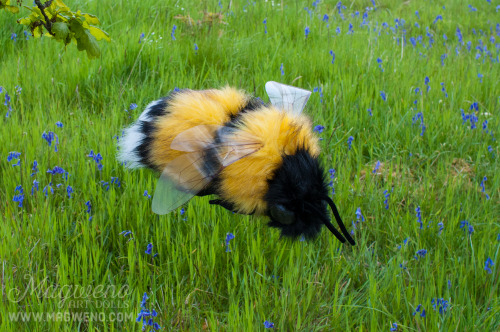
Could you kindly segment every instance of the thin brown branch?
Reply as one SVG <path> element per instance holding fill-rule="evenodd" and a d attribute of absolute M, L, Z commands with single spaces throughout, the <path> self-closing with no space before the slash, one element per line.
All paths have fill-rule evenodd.
<path fill-rule="evenodd" d="M 45 23 L 42 23 L 51 35 L 53 35 L 52 30 L 52 23 L 49 19 L 45 12 L 45 8 L 49 7 L 52 4 L 53 0 L 46 1 L 46 2 L 42 4 L 40 0 L 35 0 L 35 3 L 40 10 L 45 19 Z"/>

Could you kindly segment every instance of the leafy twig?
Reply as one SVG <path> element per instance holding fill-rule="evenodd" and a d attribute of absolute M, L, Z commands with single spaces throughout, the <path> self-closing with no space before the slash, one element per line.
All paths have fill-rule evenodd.
<path fill-rule="evenodd" d="M 52 32 L 52 23 L 49 19 L 45 12 L 45 8 L 49 7 L 52 4 L 53 0 L 50 0 L 42 4 L 40 0 L 35 0 L 35 3 L 40 10 L 45 19 L 45 22 L 47 23 L 42 23 L 51 35 L 55 35 Z"/>

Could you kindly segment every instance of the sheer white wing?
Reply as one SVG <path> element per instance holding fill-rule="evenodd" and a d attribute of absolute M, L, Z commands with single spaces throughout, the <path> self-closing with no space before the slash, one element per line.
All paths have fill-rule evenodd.
<path fill-rule="evenodd" d="M 153 212 L 162 215 L 172 211 L 185 203 L 208 186 L 223 168 L 259 150 L 263 146 L 258 138 L 250 134 L 227 127 L 211 125 L 200 125 L 187 130 L 179 134 L 171 143 L 171 149 L 187 152 L 168 163 L 161 175 L 156 188 L 152 204 Z M 214 143 L 214 135 L 218 135 L 218 142 Z"/>
<path fill-rule="evenodd" d="M 272 81 L 266 82 L 265 88 L 268 95 L 273 106 L 282 109 L 287 112 L 295 114 L 300 114 L 304 108 L 311 94 L 310 91 L 295 87 L 279 83 Z"/>

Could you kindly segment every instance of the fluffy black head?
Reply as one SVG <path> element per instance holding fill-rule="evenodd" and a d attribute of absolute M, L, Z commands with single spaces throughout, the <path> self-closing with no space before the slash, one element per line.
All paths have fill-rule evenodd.
<path fill-rule="evenodd" d="M 322 225 L 330 219 L 327 210 L 327 204 L 324 200 L 328 195 L 327 183 L 325 178 L 323 169 L 319 163 L 318 159 L 312 156 L 304 149 L 300 149 L 293 155 L 287 155 L 283 157 L 283 162 L 280 168 L 278 168 L 273 177 L 269 182 L 269 189 L 265 197 L 267 203 L 269 208 L 268 215 L 271 219 L 269 226 L 281 229 L 282 236 L 294 238 L 303 235 L 307 238 L 313 238 L 319 234 Z"/>

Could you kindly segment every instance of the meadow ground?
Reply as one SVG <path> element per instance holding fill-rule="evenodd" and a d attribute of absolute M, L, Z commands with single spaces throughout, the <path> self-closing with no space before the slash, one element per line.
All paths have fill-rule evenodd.
<path fill-rule="evenodd" d="M 500 244 L 499 200 L 500 8 L 495 1 L 374 1 L 312 2 L 178 1 L 104 1 L 68 1 L 69 6 L 97 15 L 113 40 L 109 43 L 100 42 L 102 57 L 91 61 L 72 44 L 65 49 L 54 40 L 27 38 L 15 20 L 22 15 L 0 12 L 1 159 L 0 242 L 2 296 L 0 331 L 141 330 L 142 322 L 136 322 L 145 292 L 149 298 L 142 305 L 158 314 L 152 319 L 165 330 L 212 330 L 235 331 L 263 330 L 273 322 L 276 331 L 423 331 L 500 330 L 499 270 Z M 358 244 L 354 247 L 342 245 L 325 229 L 315 241 L 284 241 L 259 218 L 236 215 L 208 204 L 208 198 L 196 198 L 177 211 L 160 217 L 150 212 L 157 176 L 152 171 L 127 171 L 115 158 L 122 129 L 133 121 L 150 101 L 166 95 L 176 87 L 200 89 L 232 85 L 252 92 L 267 101 L 263 86 L 269 79 L 314 90 L 306 109 L 318 130 L 324 166 L 331 171 L 333 198 Z M 227 233 L 235 235 L 226 246 Z"/>

